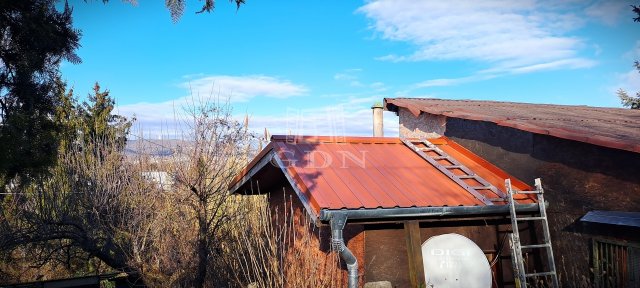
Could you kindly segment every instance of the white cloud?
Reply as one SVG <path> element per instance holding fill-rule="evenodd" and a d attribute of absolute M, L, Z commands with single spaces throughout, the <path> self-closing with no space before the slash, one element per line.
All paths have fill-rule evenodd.
<path fill-rule="evenodd" d="M 199 103 L 208 103 L 212 102 L 229 103 L 245 102 L 255 97 L 287 98 L 306 94 L 308 90 L 305 86 L 293 83 L 289 81 L 273 77 L 259 75 L 243 76 L 215 75 L 210 76 L 194 75 L 184 77 L 186 81 L 179 85 L 187 90 L 186 96 L 167 101 L 154 103 L 144 102 L 117 106 L 117 113 L 129 117 L 135 116 L 137 120 L 132 133 L 154 138 L 163 135 L 167 137 L 175 137 L 181 130 L 185 113 L 184 109 Z"/>
<path fill-rule="evenodd" d="M 249 128 L 255 133 L 262 135 L 264 128 L 268 128 L 271 134 L 286 134 L 290 133 L 298 135 L 371 136 L 372 130 L 372 113 L 370 107 L 376 102 L 381 102 L 385 96 L 381 95 L 363 97 L 356 94 L 345 94 L 340 96 L 340 100 L 332 100 L 325 106 L 309 109 L 303 109 L 296 107 L 286 107 L 269 115 L 250 115 Z M 170 101 L 155 103 L 140 103 L 125 105 L 120 105 L 116 108 L 118 114 L 131 117 L 135 114 L 137 121 L 133 128 L 132 134 L 150 139 L 163 138 L 181 138 L 180 134 L 189 127 L 184 127 L 184 107 L 200 101 L 197 97 L 187 96 Z M 398 119 L 394 114 L 385 112 L 384 128 L 386 136 L 398 136 Z M 238 121 L 244 121 L 244 114 L 235 115 Z"/>
<path fill-rule="evenodd" d="M 169 138 L 180 138 L 176 136 L 181 132 L 181 119 L 184 119 L 185 109 L 189 106 L 200 101 L 216 100 L 215 98 L 210 99 L 203 97 L 187 96 L 168 101 L 155 103 L 143 102 L 124 105 L 118 105 L 116 108 L 117 114 L 129 117 L 135 117 L 136 121 L 131 133 L 137 136 L 144 136 L 148 138 L 156 138 L 162 135 Z M 226 99 L 219 99 L 225 103 Z"/>
<path fill-rule="evenodd" d="M 426 80 L 415 84 L 408 90 L 403 92 L 407 93 L 413 90 L 421 88 L 453 86 L 463 84 L 491 79 L 512 74 L 517 74 L 528 73 L 546 70 L 567 69 L 573 69 L 588 68 L 598 64 L 594 61 L 580 58 L 573 58 L 571 59 L 566 59 L 520 67 L 499 67 L 483 70 L 473 75 L 464 77 L 454 78 L 443 78 Z"/>
<path fill-rule="evenodd" d="M 631 66 L 626 72 L 620 73 L 615 74 L 614 81 L 613 85 L 607 87 L 612 96 L 617 94 L 615 92 L 621 89 L 625 90 L 629 95 L 635 95 L 640 92 L 640 71 L 635 68 L 634 61 L 638 61 L 638 58 L 640 58 L 640 40 L 635 43 L 634 47 L 622 55 L 622 59 L 624 59 L 624 61 L 628 61 L 628 65 Z"/>
<path fill-rule="evenodd" d="M 630 4 L 624 1 L 600 1 L 593 4 L 585 9 L 585 14 L 589 17 L 593 18 L 611 26 L 616 24 L 621 20 L 619 19 L 624 19 L 623 14 L 629 10 L 629 6 Z"/>
<path fill-rule="evenodd" d="M 635 95 L 638 92 L 640 92 L 640 75 L 639 70 L 633 69 L 625 73 L 618 75 L 618 83 L 613 89 L 615 90 L 622 89 L 626 91 L 631 95 Z"/>
<path fill-rule="evenodd" d="M 640 59 L 640 40 L 637 40 L 632 49 L 623 54 L 623 58 L 628 60 L 631 61 L 636 61 L 639 57 Z"/>
<path fill-rule="evenodd" d="M 292 83 L 291 81 L 268 76 L 258 75 L 240 76 L 218 75 L 202 76 L 196 78 L 190 79 L 179 86 L 190 90 L 190 94 L 203 96 L 224 94 L 229 96 L 231 102 L 245 102 L 255 97 L 261 96 L 281 99 L 296 96 L 305 95 L 309 90 L 303 85 Z"/>
<path fill-rule="evenodd" d="M 363 87 L 366 85 L 359 81 L 359 74 L 363 70 L 359 68 L 355 68 L 353 69 L 348 69 L 334 75 L 334 80 L 340 81 L 344 81 L 349 82 L 349 85 L 353 87 Z"/>
<path fill-rule="evenodd" d="M 377 59 L 391 61 L 473 60 L 488 63 L 494 68 L 499 67 L 523 71 L 527 70 L 536 71 L 544 69 L 546 63 L 552 69 L 575 68 L 577 63 L 592 61 L 578 57 L 579 51 L 585 44 L 583 39 L 568 35 L 571 31 L 585 24 L 581 16 L 571 12 L 570 5 L 550 5 L 531 0 L 517 1 L 441 1 L 379 0 L 367 3 L 357 10 L 371 20 L 371 28 L 379 33 L 383 39 L 406 42 L 416 46 L 416 51 L 409 55 L 400 55 L 390 54 Z"/>
<path fill-rule="evenodd" d="M 511 70 L 512 73 L 516 74 L 523 73 L 527 73 L 545 70 L 571 69 L 589 68 L 595 66 L 597 62 L 588 59 L 578 58 L 572 58 L 570 59 L 565 59 L 543 63 L 526 66 L 522 67 L 518 67 Z"/>
<path fill-rule="evenodd" d="M 288 107 L 281 115 L 261 116 L 251 116 L 249 127 L 254 131 L 261 133 L 266 127 L 272 135 L 280 134 L 307 135 L 352 136 L 372 136 L 372 112 L 370 107 L 373 103 L 382 101 L 383 96 L 373 96 L 364 98 L 353 98 L 342 101 L 321 107 L 310 109 L 300 109 L 293 107 Z M 398 137 L 398 119 L 393 112 L 384 112 L 384 129 L 385 136 L 392 137 Z"/>
<path fill-rule="evenodd" d="M 371 88 L 378 92 L 380 92 L 388 90 L 388 87 L 382 82 L 374 82 L 369 85 L 370 89 Z"/>
<path fill-rule="evenodd" d="M 519 66 L 498 66 L 490 69 L 486 69 L 479 72 L 481 74 L 492 74 L 496 77 L 505 74 L 518 74 L 536 72 L 549 70 L 568 69 L 572 69 L 589 68 L 597 65 L 597 62 L 593 60 L 581 58 L 566 58 L 568 59 L 563 59 L 529 65 Z"/>
<path fill-rule="evenodd" d="M 383 82 L 363 83 L 360 79 L 359 73 L 364 70 L 359 68 L 353 69 L 348 69 L 338 73 L 333 76 L 334 80 L 348 82 L 350 87 L 366 88 L 370 88 L 378 92 L 386 91 L 388 89 Z"/>
<path fill-rule="evenodd" d="M 363 70 L 359 68 L 354 68 L 352 69 L 347 69 L 342 72 L 334 74 L 334 78 L 335 80 L 344 81 L 351 81 L 359 79 L 357 74 Z"/>
<path fill-rule="evenodd" d="M 460 84 L 478 81 L 482 80 L 486 80 L 497 77 L 495 75 L 487 74 L 478 74 L 472 76 L 457 78 L 444 78 L 427 80 L 413 85 L 415 89 L 416 88 L 438 87 L 445 86 L 452 86 Z"/>

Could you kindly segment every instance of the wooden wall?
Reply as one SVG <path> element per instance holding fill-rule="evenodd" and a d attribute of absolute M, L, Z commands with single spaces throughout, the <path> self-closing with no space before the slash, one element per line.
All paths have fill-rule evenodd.
<path fill-rule="evenodd" d="M 593 234 L 602 234 L 602 231 L 591 231 L 578 220 L 589 211 L 596 210 L 631 211 L 640 211 L 640 153 L 636 153 L 543 135 L 530 133 L 512 128 L 500 126 L 490 122 L 467 120 L 455 118 L 447 118 L 441 133 L 514 176 L 527 183 L 532 184 L 535 178 L 541 178 L 546 193 L 544 198 L 551 204 L 548 208 L 549 221 L 556 263 L 563 287 L 590 287 L 593 275 L 590 270 L 590 241 Z M 434 122 L 423 126 L 423 131 L 435 125 L 442 125 L 442 118 L 421 116 L 428 122 Z M 413 115 L 409 113 L 399 113 L 401 122 L 410 120 Z"/>
<path fill-rule="evenodd" d="M 415 286 L 411 278 L 414 273 L 421 276 L 417 285 L 419 287 L 424 284 L 423 271 L 412 271 L 410 264 L 415 253 L 409 253 L 409 246 L 407 230 L 405 226 L 407 222 L 386 224 L 373 224 L 365 225 L 365 273 L 364 277 L 365 282 L 390 281 L 394 287 L 410 287 Z M 494 281 L 494 287 L 511 287 L 513 283 L 510 254 L 508 242 L 504 236 L 512 231 L 509 219 L 502 217 L 491 217 L 487 219 L 477 219 L 455 220 L 437 219 L 419 222 L 419 246 L 431 237 L 451 233 L 457 233 L 470 239 L 478 245 L 485 253 L 489 262 L 499 257 L 492 269 Z M 535 234 L 526 223 L 520 226 L 523 242 L 529 243 L 537 240 L 532 238 Z M 529 260 L 537 266 L 541 266 L 542 261 L 538 255 L 531 254 Z"/>

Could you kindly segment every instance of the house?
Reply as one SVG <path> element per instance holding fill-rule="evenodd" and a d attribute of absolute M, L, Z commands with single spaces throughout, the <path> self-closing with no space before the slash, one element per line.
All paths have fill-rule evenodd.
<path fill-rule="evenodd" d="M 445 136 L 508 173 L 527 183 L 539 177 L 543 180 L 546 200 L 550 202 L 548 212 L 556 264 L 565 286 L 600 287 L 640 287 L 640 176 L 640 111 L 628 109 L 484 101 L 401 98 L 387 98 L 384 102 L 384 109 L 395 112 L 399 117 L 401 137 L 427 138 Z"/>
<path fill-rule="evenodd" d="M 339 252 L 349 287 L 361 287 L 367 283 L 386 281 L 394 287 L 422 287 L 436 283 L 458 283 L 454 287 L 501 287 L 514 285 L 507 234 L 511 232 L 509 206 L 503 197 L 505 180 L 510 178 L 515 190 L 533 190 L 530 186 L 466 149 L 448 137 L 428 137 L 428 143 L 448 155 L 450 160 L 428 153 L 436 153 L 422 140 L 406 140 L 398 138 L 370 137 L 338 137 L 272 136 L 270 142 L 231 183 L 230 192 L 238 194 L 266 193 L 271 207 L 280 207 L 291 198 L 297 214 L 306 214 L 321 231 L 320 235 L 332 235 L 318 240 L 321 246 L 328 246 Z M 519 195 L 514 206 L 517 212 L 524 215 L 533 215 L 539 208 L 537 201 L 529 195 Z M 522 242 L 534 243 L 539 236 L 529 221 L 520 226 Z M 424 244 L 434 239 L 444 240 L 440 245 L 466 242 L 465 246 L 438 246 L 426 251 Z M 461 175 L 477 175 L 495 189 L 468 188 L 479 186 L 477 178 L 469 177 L 461 183 Z M 536 252 L 527 255 L 532 267 L 542 269 L 541 254 Z M 338 262 L 334 259 L 320 256 L 329 252 L 321 247 L 308 247 L 316 250 L 320 259 Z M 469 168 L 467 172 L 454 168 L 442 168 L 446 165 Z M 453 173 L 455 177 L 445 173 L 443 169 Z M 473 263 L 480 263 L 478 272 Z M 463 240 L 456 243 L 445 239 Z"/>
<path fill-rule="evenodd" d="M 157 188 L 163 191 L 170 191 L 175 184 L 175 180 L 172 175 L 165 171 L 142 171 L 141 176 L 145 179 L 155 184 Z"/>

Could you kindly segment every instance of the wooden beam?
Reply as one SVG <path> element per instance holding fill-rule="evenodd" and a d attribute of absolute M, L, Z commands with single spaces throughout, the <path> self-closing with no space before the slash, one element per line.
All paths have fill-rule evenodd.
<path fill-rule="evenodd" d="M 421 247 L 422 243 L 420 234 L 419 221 L 405 221 L 404 225 L 406 244 L 408 256 L 407 258 L 409 262 L 409 276 L 411 287 L 417 288 L 421 287 L 425 287 L 425 281 Z"/>

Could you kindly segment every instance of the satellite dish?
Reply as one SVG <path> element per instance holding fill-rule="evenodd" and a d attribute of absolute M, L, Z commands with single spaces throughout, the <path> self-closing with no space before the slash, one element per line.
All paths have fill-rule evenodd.
<path fill-rule="evenodd" d="M 427 287 L 444 287 L 489 288 L 492 286 L 492 276 L 489 263 L 483 252 L 473 241 L 459 234 L 452 233 L 431 237 L 422 244 L 422 251 L 425 279 Z"/>

